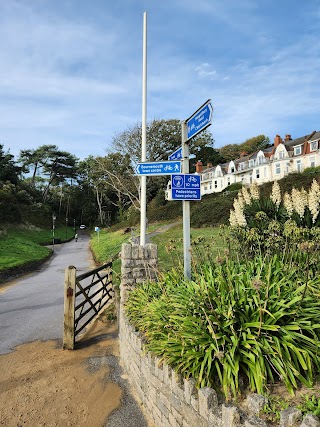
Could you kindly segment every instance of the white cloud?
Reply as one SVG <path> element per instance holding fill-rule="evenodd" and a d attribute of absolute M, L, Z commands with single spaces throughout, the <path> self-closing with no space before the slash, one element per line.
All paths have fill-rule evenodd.
<path fill-rule="evenodd" d="M 216 76 L 217 72 L 207 63 L 202 63 L 202 64 L 196 67 L 195 70 L 199 78 L 203 79 L 204 78 L 208 78 L 209 80 L 213 80 Z"/>

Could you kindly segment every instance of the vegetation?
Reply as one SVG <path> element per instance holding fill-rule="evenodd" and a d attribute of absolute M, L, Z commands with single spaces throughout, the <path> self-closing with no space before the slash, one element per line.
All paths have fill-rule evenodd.
<path fill-rule="evenodd" d="M 215 257 L 211 250 L 193 251 L 194 257 L 193 277 L 191 281 L 184 280 L 179 272 L 174 270 L 163 275 L 159 283 L 141 285 L 131 293 L 127 305 L 127 314 L 136 328 L 146 334 L 146 348 L 153 352 L 186 377 L 193 376 L 199 386 L 210 386 L 222 391 L 226 398 L 235 397 L 240 393 L 242 385 L 260 393 L 266 393 L 270 384 L 281 381 L 291 394 L 302 384 L 310 388 L 313 384 L 320 369 L 320 325 L 318 321 L 320 284 L 318 269 L 319 262 L 320 230 L 318 226 L 320 201 L 320 188 L 314 179 L 309 191 L 293 189 L 282 198 L 279 184 L 275 183 L 268 198 L 260 197 L 259 190 L 255 185 L 249 191 L 244 188 L 238 193 L 230 218 L 229 248 L 223 256 Z M 177 252 L 173 245 L 173 253 Z"/>
<path fill-rule="evenodd" d="M 52 244 L 52 231 L 50 230 L 15 228 L 10 228 L 1 234 L 0 239 L 0 271 L 9 270 L 16 267 L 20 267 L 36 261 L 40 261 L 46 258 L 51 253 L 52 249 L 44 246 Z M 68 229 L 62 228 L 55 229 L 55 238 L 64 241 L 73 237 L 74 233 L 73 229 L 69 227 Z"/>

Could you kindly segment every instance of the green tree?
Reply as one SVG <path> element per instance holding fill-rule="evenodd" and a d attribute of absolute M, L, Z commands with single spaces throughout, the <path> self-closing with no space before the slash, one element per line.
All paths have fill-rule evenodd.
<path fill-rule="evenodd" d="M 77 158 L 73 155 L 65 151 L 53 150 L 47 162 L 43 166 L 42 170 L 44 175 L 48 177 L 47 180 L 47 184 L 43 192 L 43 201 L 47 200 L 49 189 L 52 184 L 58 184 L 63 182 L 67 179 L 75 179 L 77 176 Z"/>
<path fill-rule="evenodd" d="M 14 160 L 14 156 L 9 153 L 4 151 L 4 147 L 1 143 L 0 146 L 0 181 L 5 182 L 5 181 L 9 181 L 10 183 L 17 184 L 18 182 L 19 176 L 21 172 L 21 168 L 17 166 Z"/>
<path fill-rule="evenodd" d="M 263 134 L 248 139 L 244 141 L 244 142 L 240 144 L 241 150 L 241 151 L 245 151 L 249 154 L 251 154 L 260 150 L 262 150 L 269 147 L 270 145 L 270 139 L 264 135 Z"/>
<path fill-rule="evenodd" d="M 33 168 L 32 178 L 30 180 L 30 186 L 33 187 L 35 186 L 37 174 L 41 173 L 42 169 L 52 157 L 58 151 L 58 147 L 55 145 L 43 145 L 35 149 L 28 149 L 20 151 L 19 161 L 22 165 L 24 171 L 28 173 Z"/>
<path fill-rule="evenodd" d="M 147 124 L 147 161 L 156 161 L 167 160 L 169 155 L 181 146 L 181 124 L 179 120 L 175 119 L 169 120 L 153 120 Z M 119 152 L 124 155 L 128 154 L 131 160 L 134 165 L 141 161 L 141 139 L 142 131 L 141 124 L 139 123 L 130 127 L 125 131 L 120 133 L 113 138 L 112 145 L 114 151 Z M 212 136 L 208 131 L 204 131 L 190 141 L 189 146 L 190 154 L 196 154 L 200 147 L 213 147 L 214 141 Z"/>
<path fill-rule="evenodd" d="M 228 144 L 218 149 L 220 155 L 227 161 L 235 160 L 235 159 L 239 158 L 241 153 L 244 152 L 247 154 L 252 154 L 258 151 L 270 147 L 270 139 L 264 135 L 260 135 L 253 137 L 246 140 L 240 144 Z"/>

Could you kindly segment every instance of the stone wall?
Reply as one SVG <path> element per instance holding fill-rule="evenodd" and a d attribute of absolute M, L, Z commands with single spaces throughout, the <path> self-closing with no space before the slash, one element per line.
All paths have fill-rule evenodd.
<path fill-rule="evenodd" d="M 241 408 L 219 400 L 217 394 L 213 389 L 206 387 L 197 390 L 193 379 L 187 380 L 176 374 L 172 369 L 150 353 L 146 353 L 143 347 L 144 337 L 129 324 L 124 311 L 124 304 L 128 293 L 136 283 L 156 277 L 157 259 L 157 249 L 155 245 L 148 245 L 142 247 L 126 244 L 122 248 L 122 280 L 121 301 L 119 311 L 119 333 L 120 355 L 121 364 L 128 375 L 130 382 L 152 426 L 161 427 L 267 427 L 267 423 L 259 417 L 260 411 L 267 402 L 265 397 L 255 394 L 249 395 Z M 301 411 L 290 408 L 281 412 L 280 427 L 320 427 L 318 418 L 308 414 L 302 419 Z"/>

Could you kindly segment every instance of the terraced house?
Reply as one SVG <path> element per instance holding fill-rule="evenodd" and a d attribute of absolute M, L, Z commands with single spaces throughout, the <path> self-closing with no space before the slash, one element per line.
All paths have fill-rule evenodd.
<path fill-rule="evenodd" d="M 274 145 L 249 155 L 244 152 L 239 158 L 226 163 L 213 166 L 209 164 L 205 166 L 199 160 L 196 165 L 196 174 L 201 174 L 201 193 L 202 195 L 220 192 L 233 183 L 241 183 L 248 186 L 255 182 L 259 185 L 263 183 L 280 179 L 292 172 L 302 172 L 305 168 L 319 166 L 320 164 L 320 152 L 319 148 L 320 138 L 320 131 L 315 131 L 308 135 L 293 139 L 287 134 L 283 140 L 278 134 L 274 139 Z M 169 181 L 166 195 L 169 200 L 171 197 L 171 184 Z"/>

